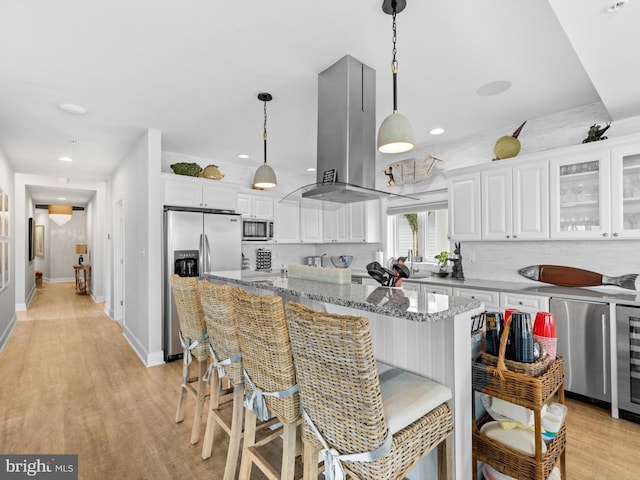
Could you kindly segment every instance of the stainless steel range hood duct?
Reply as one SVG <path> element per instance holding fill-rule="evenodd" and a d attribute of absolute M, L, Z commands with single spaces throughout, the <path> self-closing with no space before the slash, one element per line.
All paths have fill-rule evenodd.
<path fill-rule="evenodd" d="M 347 55 L 319 74 L 318 83 L 317 177 L 317 183 L 305 186 L 290 195 L 300 192 L 303 199 L 311 199 L 342 203 L 350 203 L 397 195 L 375 189 L 376 118 L 375 113 L 375 71 L 350 55 Z"/>

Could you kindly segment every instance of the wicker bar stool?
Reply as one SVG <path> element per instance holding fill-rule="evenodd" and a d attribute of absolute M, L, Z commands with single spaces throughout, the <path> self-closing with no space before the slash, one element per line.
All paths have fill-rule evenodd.
<path fill-rule="evenodd" d="M 299 397 L 283 306 L 281 297 L 250 294 L 236 287 L 232 292 L 234 313 L 237 323 L 238 339 L 243 358 L 244 377 L 248 392 L 245 401 L 245 426 L 241 465 L 239 475 L 240 480 L 249 480 L 253 463 L 270 479 L 294 479 L 296 448 L 296 429 L 301 424 Z M 283 434 L 283 441 L 281 470 L 279 474 L 257 449 Z M 274 431 L 257 442 L 255 437 L 257 419 L 264 420 L 273 415 L 282 423 L 282 428 Z"/>
<path fill-rule="evenodd" d="M 349 475 L 356 478 L 381 480 L 403 478 L 412 467 L 436 446 L 438 450 L 438 479 L 451 479 L 451 434 L 453 430 L 452 412 L 448 402 L 452 394 L 448 388 L 408 372 L 375 363 L 369 323 L 366 318 L 320 312 L 295 302 L 289 302 L 286 307 L 288 328 L 300 392 L 300 400 L 303 413 L 304 475 L 305 480 L 317 479 L 318 453 L 324 460 L 325 477 L 329 480 L 343 478 Z"/>
<path fill-rule="evenodd" d="M 216 285 L 202 279 L 197 283 L 209 338 L 209 348 L 212 361 L 210 367 L 210 399 L 208 415 L 202 450 L 202 459 L 210 458 L 215 435 L 220 426 L 229 437 L 229 442 L 224 476 L 224 480 L 234 479 L 241 445 L 242 433 L 244 387 L 241 355 L 238 340 L 232 302 L 231 289 L 228 285 Z M 232 415 L 230 419 L 222 414 L 221 408 L 230 402 L 232 402 Z M 223 389 L 222 382 L 224 378 L 228 379 L 232 389 Z"/>
<path fill-rule="evenodd" d="M 183 348 L 183 372 L 179 399 L 175 421 L 178 423 L 183 421 L 187 394 L 195 399 L 196 405 L 191 436 L 191 444 L 195 444 L 199 441 L 201 425 L 201 417 L 205 398 L 209 395 L 206 391 L 206 376 L 209 357 L 208 336 L 195 277 L 183 277 L 173 274 L 170 279 L 177 310 L 180 328 L 180 338 Z M 193 357 L 197 358 L 199 365 L 198 376 L 190 377 L 190 369 Z M 193 383 L 198 383 L 195 388 Z"/>

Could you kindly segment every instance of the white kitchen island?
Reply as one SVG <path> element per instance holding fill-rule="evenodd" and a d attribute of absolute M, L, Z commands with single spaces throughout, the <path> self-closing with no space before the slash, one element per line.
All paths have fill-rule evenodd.
<path fill-rule="evenodd" d="M 472 361 L 471 328 L 471 317 L 482 311 L 482 303 L 464 298 L 381 287 L 351 284 L 335 284 L 277 276 L 257 278 L 246 271 L 221 271 L 207 273 L 205 278 L 214 283 L 223 283 L 242 288 L 251 293 L 278 295 L 285 301 L 296 301 L 314 308 L 332 313 L 363 316 L 369 319 L 376 358 L 381 362 L 425 376 L 448 386 L 453 392 L 454 435 L 453 439 L 454 461 L 453 478 L 460 479 L 472 478 L 471 436 L 472 422 L 472 410 L 471 365 Z M 414 479 L 435 478 L 435 451 L 411 471 L 407 478 Z"/>

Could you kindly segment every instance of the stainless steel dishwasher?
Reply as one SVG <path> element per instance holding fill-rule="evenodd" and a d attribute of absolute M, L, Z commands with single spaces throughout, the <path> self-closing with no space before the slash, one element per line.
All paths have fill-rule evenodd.
<path fill-rule="evenodd" d="M 555 298 L 551 298 L 550 303 L 550 311 L 555 317 L 557 341 L 557 354 L 565 357 L 565 390 L 594 399 L 606 402 L 611 402 L 610 359 L 609 337 L 610 333 L 609 318 L 609 305 L 605 303 L 595 303 Z"/>

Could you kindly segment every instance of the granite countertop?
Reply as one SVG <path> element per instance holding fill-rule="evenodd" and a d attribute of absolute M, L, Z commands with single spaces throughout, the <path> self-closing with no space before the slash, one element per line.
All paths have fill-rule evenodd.
<path fill-rule="evenodd" d="M 562 287 L 535 281 L 523 282 L 508 282 L 484 279 L 473 279 L 457 280 L 450 278 L 441 278 L 433 276 L 428 277 L 404 279 L 405 282 L 446 286 L 457 288 L 467 288 L 544 296 L 558 298 L 621 304 L 640 305 L 640 291 L 628 290 L 614 286 L 590 287 Z M 366 271 L 352 270 L 352 276 L 371 278 Z"/>
<path fill-rule="evenodd" d="M 481 302 L 471 299 L 411 291 L 405 291 L 399 288 L 379 287 L 366 285 L 346 284 L 335 284 L 295 278 L 288 278 L 279 274 L 257 274 L 253 272 L 235 270 L 233 271 L 221 271 L 205 273 L 205 278 L 247 286 L 273 292 L 290 300 L 304 298 L 379 314 L 408 319 L 414 321 L 438 321 L 481 306 Z"/>

